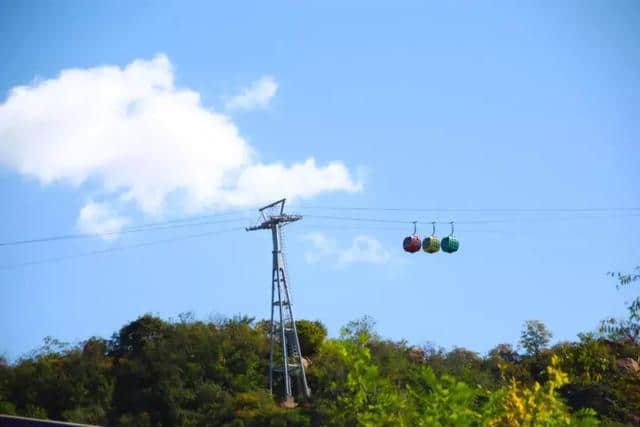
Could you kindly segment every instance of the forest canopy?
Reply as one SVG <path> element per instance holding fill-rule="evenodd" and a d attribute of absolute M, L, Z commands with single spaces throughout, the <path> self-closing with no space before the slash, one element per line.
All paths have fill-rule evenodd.
<path fill-rule="evenodd" d="M 297 320 L 303 354 L 308 363 L 307 376 L 313 395 L 294 409 L 285 409 L 269 394 L 267 377 L 269 352 L 268 322 L 247 317 L 202 321 L 188 314 L 169 321 L 147 314 L 125 325 L 109 339 L 93 337 L 73 346 L 48 337 L 41 348 L 13 363 L 0 359 L 0 413 L 94 424 L 129 426 L 348 426 L 355 425 L 456 426 L 461 425 L 514 426 L 537 425 L 640 425 L 640 341 L 637 336 L 640 305 L 636 299 L 628 306 L 629 318 L 604 320 L 598 331 L 579 334 L 577 341 L 548 345 L 552 334 L 542 322 L 533 320 L 524 323 L 518 349 L 507 343 L 497 345 L 484 356 L 464 348 L 443 349 L 430 345 L 417 346 L 382 338 L 375 331 L 375 321 L 367 316 L 345 325 L 339 338 L 327 339 L 327 330 L 320 321 Z M 637 274 L 614 275 L 620 286 L 630 286 L 640 279 Z"/>

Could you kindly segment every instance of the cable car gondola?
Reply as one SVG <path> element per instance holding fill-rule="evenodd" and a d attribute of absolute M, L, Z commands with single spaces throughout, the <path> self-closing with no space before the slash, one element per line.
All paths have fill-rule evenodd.
<path fill-rule="evenodd" d="M 452 253 L 456 252 L 459 248 L 459 242 L 454 236 L 454 224 L 455 223 L 451 222 L 451 231 L 450 235 L 443 238 L 441 242 L 442 250 L 447 253 Z"/>
<path fill-rule="evenodd" d="M 430 253 L 437 253 L 440 249 L 440 241 L 435 234 L 435 222 L 432 222 L 433 230 L 432 235 L 425 238 L 422 243 L 422 247 L 425 252 Z"/>
<path fill-rule="evenodd" d="M 406 252 L 413 253 L 418 252 L 421 248 L 421 241 L 420 237 L 416 235 L 416 221 L 414 221 L 414 231 L 412 235 L 406 237 L 403 241 L 403 247 Z"/>

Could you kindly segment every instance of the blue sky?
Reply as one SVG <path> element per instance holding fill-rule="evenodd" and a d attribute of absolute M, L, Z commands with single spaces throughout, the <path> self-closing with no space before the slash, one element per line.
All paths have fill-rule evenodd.
<path fill-rule="evenodd" d="M 522 323 L 530 318 L 546 322 L 558 340 L 573 339 L 579 332 L 593 330 L 603 317 L 622 314 L 631 294 L 617 291 L 606 271 L 630 270 L 640 263 L 640 210 L 593 213 L 504 210 L 640 207 L 640 34 L 640 7 L 634 1 L 402 3 L 244 3 L 120 2 L 96 3 L 9 1 L 0 7 L 0 241 L 108 230 L 149 222 L 229 212 L 239 222 L 126 234 L 114 239 L 94 238 L 0 247 L 0 266 L 137 244 L 252 224 L 257 216 L 253 209 L 278 194 L 294 196 L 290 210 L 308 216 L 287 229 L 287 251 L 296 317 L 322 320 L 334 336 L 345 323 L 366 314 L 376 318 L 381 335 L 421 345 L 428 341 L 450 348 L 458 344 L 483 353 L 500 342 L 516 343 Z M 95 335 L 105 337 L 146 311 L 168 318 L 193 309 L 197 317 L 243 314 L 264 318 L 269 315 L 271 244 L 269 233 L 234 232 L 0 271 L 0 352 L 11 360 L 37 347 L 47 334 L 71 342 Z M 452 255 L 404 254 L 400 244 L 412 225 L 328 219 L 316 216 L 371 218 L 395 221 L 456 221 L 462 250 Z M 336 211 L 311 208 L 336 206 L 426 209 L 413 211 Z M 419 224 L 418 233 L 429 234 L 431 226 Z M 113 105 L 125 105 L 127 112 L 113 112 Z M 27 85 L 22 98 L 12 89 Z M 448 226 L 438 226 L 438 235 L 447 234 Z"/>

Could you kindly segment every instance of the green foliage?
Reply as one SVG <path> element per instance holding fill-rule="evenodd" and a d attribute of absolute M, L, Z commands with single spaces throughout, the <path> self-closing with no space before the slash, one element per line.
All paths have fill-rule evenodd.
<path fill-rule="evenodd" d="M 450 375 L 467 383 L 481 386 L 487 388 L 495 388 L 496 381 L 489 368 L 490 362 L 482 358 L 476 353 L 461 347 L 456 347 L 449 352 L 439 351 L 431 352 L 427 358 L 427 364 L 433 368 L 436 374 L 440 375 Z"/>
<path fill-rule="evenodd" d="M 15 415 L 15 406 L 12 402 L 8 401 L 8 387 L 11 382 L 12 373 L 12 369 L 8 365 L 6 359 L 0 355 L 0 414 Z"/>
<path fill-rule="evenodd" d="M 272 397 L 265 391 L 255 391 L 253 392 L 246 392 L 237 394 L 232 402 L 234 419 L 226 425 L 251 426 L 259 427 L 266 426 L 280 426 L 284 427 L 305 426 L 311 425 L 309 419 L 301 413 L 299 409 L 287 409 L 281 408 L 275 405 Z"/>
<path fill-rule="evenodd" d="M 341 337 L 345 339 L 355 340 L 359 340 L 361 336 L 365 336 L 369 339 L 379 339 L 378 335 L 375 331 L 376 321 L 370 316 L 366 315 L 358 319 L 348 322 L 348 324 L 341 329 Z"/>
<path fill-rule="evenodd" d="M 565 404 L 558 395 L 557 390 L 569 382 L 567 374 L 557 368 L 558 358 L 554 355 L 551 359 L 551 364 L 546 368 L 549 378 L 543 387 L 537 381 L 530 387 L 525 387 L 512 378 L 506 385 L 491 395 L 489 401 L 483 411 L 486 426 L 534 426 L 543 425 L 547 426 L 564 425 L 592 425 L 597 423 L 594 411 L 583 411 L 573 419 Z"/>
<path fill-rule="evenodd" d="M 608 338 L 615 341 L 632 341 L 640 344 L 640 294 L 632 302 L 628 303 L 627 308 L 629 314 L 627 319 L 622 319 L 610 318 L 602 321 L 600 326 L 599 331 Z M 634 272 L 626 274 L 618 272 L 618 273 L 608 272 L 609 276 L 616 278 L 618 282 L 616 286 L 619 290 L 622 287 L 628 286 L 640 280 L 640 266 L 637 266 Z"/>
<path fill-rule="evenodd" d="M 322 344 L 327 336 L 327 328 L 319 321 L 312 322 L 307 320 L 298 320 L 296 323 L 296 327 L 298 334 L 303 356 L 306 357 L 310 357 L 317 354 Z"/>
<path fill-rule="evenodd" d="M 215 412 L 217 400 L 229 401 L 234 393 L 241 393 L 264 387 L 268 346 L 262 333 L 253 327 L 251 318 L 238 318 L 224 321 L 218 324 L 207 324 L 200 322 L 170 324 L 152 316 L 146 315 L 126 326 L 112 340 L 114 360 L 113 374 L 116 380 L 116 388 L 113 402 L 117 413 L 126 414 L 134 419 L 141 416 L 140 409 L 149 417 L 151 424 L 174 425 L 199 425 L 203 412 L 214 416 L 221 422 L 226 421 L 222 411 Z"/>
<path fill-rule="evenodd" d="M 320 322 L 298 321 L 297 327 L 310 364 L 307 372 L 313 398 L 294 409 L 281 408 L 267 391 L 268 327 L 245 316 L 204 323 L 187 314 L 172 323 L 147 314 L 124 326 L 108 341 L 96 337 L 74 346 L 48 338 L 41 349 L 11 365 L 0 359 L 0 412 L 102 425 L 134 426 L 372 426 L 593 425 L 600 418 L 607 423 L 638 423 L 634 415 L 640 413 L 640 375 L 618 365 L 640 353 L 640 347 L 634 342 L 612 342 L 592 334 L 582 334 L 578 342 L 562 344 L 520 355 L 509 345 L 496 346 L 485 358 L 466 349 L 418 348 L 380 338 L 375 331 L 375 322 L 367 317 L 348 323 L 339 339 L 326 339 L 326 330 Z"/>
<path fill-rule="evenodd" d="M 640 266 L 636 266 L 635 271 L 631 273 L 619 273 L 609 272 L 608 275 L 617 279 L 618 281 L 618 288 L 621 287 L 626 286 L 636 281 L 640 281 Z"/>
<path fill-rule="evenodd" d="M 449 375 L 444 375 L 438 378 L 430 368 L 425 366 L 420 369 L 421 378 L 421 384 L 409 388 L 413 402 L 413 425 L 422 426 L 441 426 L 474 425 L 479 424 L 482 416 L 476 409 L 477 398 L 482 394 L 480 388 L 473 388 Z"/>
<path fill-rule="evenodd" d="M 334 421 L 341 425 L 362 425 L 366 426 L 389 425 L 406 425 L 403 416 L 404 403 L 402 397 L 387 378 L 381 376 L 378 367 L 371 362 L 371 352 L 365 345 L 369 338 L 366 332 L 360 332 L 357 340 L 333 341 L 326 346 L 326 351 L 335 354 L 346 368 L 346 376 L 329 384 L 329 388 L 334 391 L 336 398 L 335 402 L 326 402 L 327 406 L 334 409 Z"/>
<path fill-rule="evenodd" d="M 357 338 L 352 335 L 347 339 L 328 341 L 323 347 L 310 373 L 316 380 L 322 394 L 315 399 L 319 425 L 349 425 L 376 426 L 380 425 L 443 426 L 487 425 L 586 425 L 598 423 L 594 412 L 587 409 L 573 416 L 558 394 L 558 388 L 567 383 L 567 375 L 557 368 L 557 357 L 553 356 L 547 370 L 548 382 L 543 386 L 536 382 L 530 387 L 511 380 L 493 392 L 477 385 L 469 385 L 450 374 L 437 375 L 429 366 L 417 363 L 405 367 L 414 374 L 406 374 L 407 383 L 401 384 L 392 382 L 388 375 L 381 375 L 385 371 L 393 372 L 384 361 L 397 362 L 396 358 L 389 356 L 389 347 L 379 343 L 365 332 L 360 332 Z M 456 349 L 450 358 L 464 364 L 469 360 L 475 361 L 480 357 L 466 350 Z M 396 345 L 397 355 L 406 354 L 400 345 Z M 375 355 L 382 347 L 385 357 Z"/>
<path fill-rule="evenodd" d="M 629 360 L 632 355 L 639 354 L 640 349 L 631 343 L 621 344 L 599 338 L 592 334 L 580 334 L 580 342 L 559 344 L 553 348 L 560 360 L 560 367 L 568 373 L 570 382 L 560 391 L 570 407 L 575 411 L 588 408 L 595 409 L 601 416 L 620 421 L 633 421 L 634 417 L 630 415 L 640 413 L 640 372 L 629 371 L 621 368 L 617 362 L 621 360 Z"/>
<path fill-rule="evenodd" d="M 599 340 L 588 334 L 584 334 L 580 336 L 580 342 L 574 343 L 561 343 L 554 347 L 554 352 L 560 357 L 561 365 L 564 371 L 568 373 L 572 383 L 592 384 L 601 382 L 606 376 L 611 374 L 615 364 L 615 356 L 611 353 L 607 344 L 601 340 Z"/>
<path fill-rule="evenodd" d="M 514 363 L 518 362 L 519 358 L 518 353 L 514 350 L 512 345 L 508 343 L 504 343 L 498 345 L 489 351 L 488 355 L 490 359 L 491 359 L 508 363 Z"/>
<path fill-rule="evenodd" d="M 529 355 L 536 355 L 547 346 L 552 336 L 552 334 L 543 323 L 537 320 L 530 320 L 525 322 L 524 327 L 521 333 L 520 343 L 521 345 Z"/>
<path fill-rule="evenodd" d="M 16 413 L 28 416 L 61 419 L 68 419 L 82 412 L 77 408 L 84 408 L 83 420 L 92 423 L 103 423 L 111 402 L 113 389 L 113 381 L 108 375 L 111 363 L 105 354 L 106 344 L 103 340 L 93 338 L 83 343 L 81 347 L 61 349 L 57 342 L 47 337 L 44 347 L 36 353 L 33 358 L 20 360 L 13 368 L 6 393 L 13 405 Z"/>

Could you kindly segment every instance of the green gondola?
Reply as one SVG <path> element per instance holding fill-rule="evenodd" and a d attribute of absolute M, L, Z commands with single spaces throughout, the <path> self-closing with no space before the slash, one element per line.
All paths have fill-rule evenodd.
<path fill-rule="evenodd" d="M 459 242 L 455 237 L 451 236 L 446 236 L 448 237 L 443 238 L 441 243 L 442 249 L 444 252 L 451 253 L 456 252 L 459 248 Z"/>
<path fill-rule="evenodd" d="M 441 242 L 442 250 L 447 253 L 453 253 L 458 250 L 460 245 L 458 240 L 454 237 L 453 232 L 454 231 L 453 222 L 451 222 L 451 234 L 443 238 Z"/>

